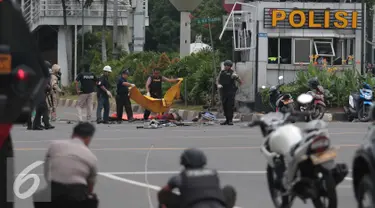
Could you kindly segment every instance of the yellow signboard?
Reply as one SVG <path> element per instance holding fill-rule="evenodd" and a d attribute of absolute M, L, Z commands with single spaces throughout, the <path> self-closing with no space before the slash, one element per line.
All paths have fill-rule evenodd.
<path fill-rule="evenodd" d="M 321 29 L 325 29 L 329 28 L 334 29 L 358 29 L 358 11 L 352 10 L 353 11 L 331 10 L 324 10 L 320 9 L 316 10 L 305 9 L 301 10 L 297 9 L 292 10 L 288 9 L 272 9 L 270 13 L 271 13 L 271 26 L 274 28 L 282 26 L 287 27 L 298 28 Z"/>
<path fill-rule="evenodd" d="M 0 74 L 7 74 L 11 73 L 11 55 L 9 54 L 0 54 Z"/>

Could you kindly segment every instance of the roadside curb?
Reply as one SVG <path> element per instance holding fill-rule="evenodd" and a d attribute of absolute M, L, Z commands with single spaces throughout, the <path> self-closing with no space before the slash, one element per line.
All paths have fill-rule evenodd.
<path fill-rule="evenodd" d="M 255 120 L 255 119 L 259 119 L 264 114 L 260 113 L 253 113 L 245 114 L 235 113 L 234 117 L 234 121 L 241 122 L 247 122 Z M 344 112 L 339 112 L 335 113 L 325 113 L 323 120 L 327 122 L 336 121 L 347 121 L 347 118 Z M 184 120 L 190 121 L 199 115 L 199 111 L 185 110 L 177 109 L 173 109 L 176 110 L 183 119 Z M 77 106 L 77 100 L 67 99 L 61 98 L 57 101 L 59 106 L 76 108 Z M 143 113 L 144 109 L 140 106 L 136 104 L 132 104 L 132 108 L 134 113 Z M 110 112 L 112 112 L 116 111 L 116 104 L 111 102 L 110 105 Z M 219 121 L 222 116 L 217 112 L 211 112 L 219 119 Z M 93 101 L 93 109 L 96 109 L 97 103 Z"/>

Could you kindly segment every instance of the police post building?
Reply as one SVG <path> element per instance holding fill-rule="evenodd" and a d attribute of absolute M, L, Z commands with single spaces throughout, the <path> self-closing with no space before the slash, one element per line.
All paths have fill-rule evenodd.
<path fill-rule="evenodd" d="M 250 73 L 255 85 L 255 76 L 258 77 L 258 88 L 263 85 L 273 85 L 278 83 L 278 76 L 284 76 L 284 82 L 289 82 L 295 80 L 297 70 L 306 69 L 313 57 L 318 57 L 314 62 L 319 65 L 325 63 L 329 66 L 334 65 L 338 68 L 347 68 L 361 70 L 360 62 L 356 61 L 361 59 L 362 43 L 361 45 L 362 37 L 361 29 L 362 23 L 361 3 L 348 3 L 332 2 L 328 3 L 316 2 L 261 2 L 252 2 L 246 3 L 253 6 L 242 5 L 237 14 L 240 19 L 245 22 L 249 23 L 251 32 L 256 31 L 255 22 L 258 22 L 258 50 L 252 49 L 243 44 L 244 40 L 237 34 L 242 32 L 240 27 L 234 34 L 237 38 L 237 50 L 241 55 L 240 62 L 237 63 L 236 68 L 239 72 L 248 77 Z M 255 65 L 256 60 L 256 51 L 258 52 L 257 63 Z M 254 73 L 254 68 L 258 68 L 258 73 Z M 250 39 L 255 39 L 254 33 Z M 244 19 L 247 14 L 248 19 Z"/>

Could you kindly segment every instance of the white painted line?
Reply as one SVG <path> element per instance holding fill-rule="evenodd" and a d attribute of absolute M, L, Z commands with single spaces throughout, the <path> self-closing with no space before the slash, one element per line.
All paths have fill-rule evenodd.
<path fill-rule="evenodd" d="M 153 190 L 158 191 L 161 189 L 159 186 L 156 186 L 139 182 L 137 181 L 131 180 L 124 178 L 120 177 L 107 173 L 99 173 L 99 175 L 109 178 L 114 180 L 119 181 L 141 187 L 148 188 Z M 236 206 L 233 208 L 242 208 Z"/>
<path fill-rule="evenodd" d="M 212 135 L 192 136 L 186 135 L 178 136 L 160 137 L 140 136 L 133 136 L 125 138 L 124 137 L 120 138 L 94 138 L 93 140 L 93 144 L 97 141 L 110 141 L 135 140 L 160 140 L 171 139 L 175 140 L 180 139 L 210 139 L 214 140 L 221 139 L 234 139 L 232 138 L 241 139 L 248 139 L 248 135 L 242 134 L 244 135 L 231 135 L 230 137 L 222 135 L 212 136 Z M 13 141 L 13 143 L 49 143 L 53 141 L 66 140 L 68 139 L 66 138 L 67 139 L 63 139 L 43 140 L 31 140 L 17 141 Z"/>
<path fill-rule="evenodd" d="M 350 177 L 345 177 L 345 180 L 352 181 L 354 179 Z"/>
<path fill-rule="evenodd" d="M 144 174 L 151 175 L 165 175 L 174 174 L 178 174 L 181 172 L 179 171 L 149 171 L 145 172 L 139 171 L 135 171 L 137 172 L 103 172 L 107 174 L 118 175 L 146 175 Z M 257 175 L 264 174 L 267 172 L 265 171 L 218 171 L 218 173 L 223 174 L 240 174 L 253 175 Z"/>

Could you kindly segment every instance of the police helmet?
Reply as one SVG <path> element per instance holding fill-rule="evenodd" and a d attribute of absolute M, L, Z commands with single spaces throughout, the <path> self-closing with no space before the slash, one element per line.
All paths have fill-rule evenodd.
<path fill-rule="evenodd" d="M 47 68 L 51 68 L 51 63 L 49 61 L 45 61 L 44 63 Z"/>
<path fill-rule="evenodd" d="M 207 161 L 207 159 L 205 155 L 201 150 L 193 148 L 189 149 L 186 149 L 182 154 L 180 160 L 180 164 L 184 166 L 186 168 L 201 168 L 205 166 Z"/>
<path fill-rule="evenodd" d="M 231 60 L 228 60 L 224 61 L 224 66 L 228 66 L 232 67 L 233 66 L 233 62 Z"/>
<path fill-rule="evenodd" d="M 111 67 L 107 65 L 107 67 L 106 65 L 103 69 L 103 71 L 108 72 L 112 72 Z"/>
<path fill-rule="evenodd" d="M 318 78 L 316 77 L 312 77 L 314 78 L 310 78 L 308 81 L 308 85 L 309 87 L 314 89 L 318 87 L 320 83 L 319 82 Z"/>
<path fill-rule="evenodd" d="M 121 74 L 125 74 L 129 75 L 130 73 L 128 69 L 123 69 L 121 73 Z"/>

